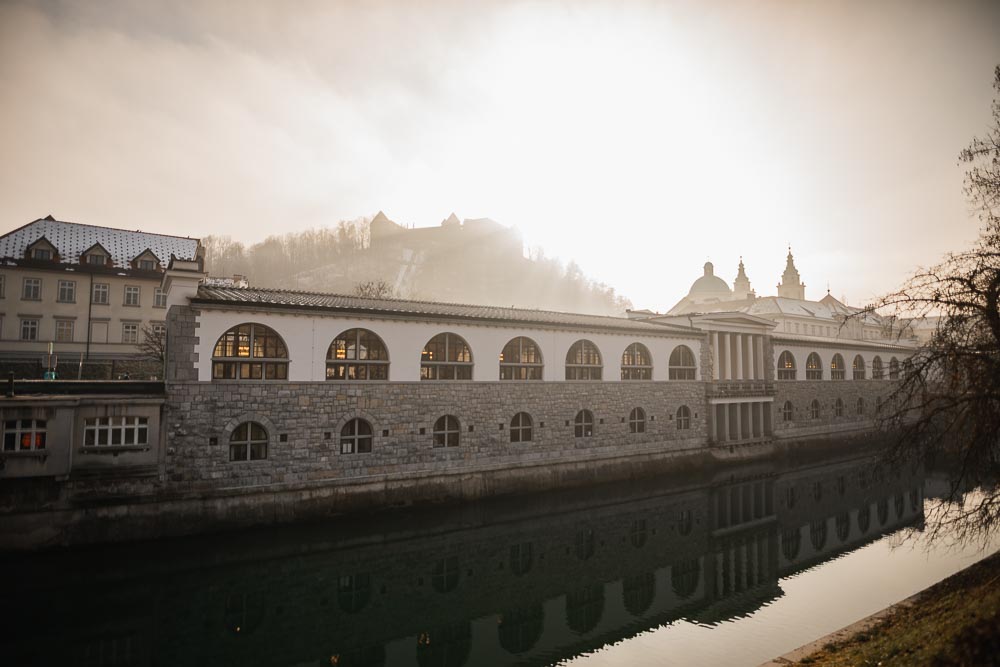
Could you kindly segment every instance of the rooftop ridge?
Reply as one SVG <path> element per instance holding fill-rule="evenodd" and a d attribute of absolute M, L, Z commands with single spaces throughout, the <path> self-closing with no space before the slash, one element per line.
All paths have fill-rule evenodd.
<path fill-rule="evenodd" d="M 139 233 L 156 236 L 185 240 L 200 241 L 200 237 L 183 236 L 171 234 L 166 234 L 158 232 L 150 232 L 133 229 L 129 229 L 84 223 L 62 220 L 47 217 L 36 219 L 0 235 L 0 237 L 4 237 L 21 230 L 33 224 L 41 222 L 52 222 L 91 228 L 131 233 Z"/>

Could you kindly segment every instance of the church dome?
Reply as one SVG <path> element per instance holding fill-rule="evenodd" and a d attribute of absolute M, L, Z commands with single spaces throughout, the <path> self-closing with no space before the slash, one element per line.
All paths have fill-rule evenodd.
<path fill-rule="evenodd" d="M 729 300 L 732 296 L 732 291 L 724 280 L 714 275 L 714 265 L 710 262 L 706 262 L 704 266 L 704 275 L 695 280 L 689 291 L 688 296 L 697 300 L 715 299 L 722 300 Z"/>

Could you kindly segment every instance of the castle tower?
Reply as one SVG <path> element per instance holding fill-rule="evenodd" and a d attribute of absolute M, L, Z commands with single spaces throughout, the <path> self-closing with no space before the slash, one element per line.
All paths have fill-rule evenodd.
<path fill-rule="evenodd" d="M 778 295 L 780 297 L 793 299 L 804 300 L 805 296 L 804 291 L 805 285 L 800 282 L 800 276 L 794 264 L 793 256 L 790 247 L 787 257 L 786 267 L 782 276 L 782 282 L 777 285 Z"/>
<path fill-rule="evenodd" d="M 737 300 L 742 300 L 756 296 L 750 286 L 750 282 L 745 272 L 745 268 L 741 256 L 738 268 L 738 275 L 734 281 L 733 294 L 733 298 Z"/>

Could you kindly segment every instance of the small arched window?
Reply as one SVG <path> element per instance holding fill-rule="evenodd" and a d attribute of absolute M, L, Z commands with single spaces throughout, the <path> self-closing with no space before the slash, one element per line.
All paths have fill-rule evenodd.
<path fill-rule="evenodd" d="M 646 415 L 644 411 L 641 407 L 636 407 L 631 410 L 629 417 L 629 433 L 641 433 L 645 432 L 646 422 Z"/>
<path fill-rule="evenodd" d="M 818 399 L 813 399 L 810 404 L 809 411 L 810 415 L 810 419 L 816 420 L 820 418 L 821 411 L 820 404 Z"/>
<path fill-rule="evenodd" d="M 806 372 L 806 380 L 823 380 L 823 371 L 821 359 L 817 353 L 813 352 L 809 354 L 807 359 Z"/>
<path fill-rule="evenodd" d="M 585 409 L 578 412 L 574 420 L 574 436 L 578 438 L 585 437 L 592 437 L 594 429 L 594 417 L 591 411 Z"/>
<path fill-rule="evenodd" d="M 678 409 L 676 415 L 676 428 L 679 430 L 689 430 L 691 427 L 691 410 L 686 406 L 681 405 Z"/>
<path fill-rule="evenodd" d="M 846 372 L 845 363 L 842 356 L 838 353 L 833 355 L 831 362 L 831 380 L 844 380 L 846 376 Z"/>
<path fill-rule="evenodd" d="M 782 407 L 781 413 L 783 422 L 792 422 L 794 417 L 794 412 L 792 403 L 790 401 L 786 401 Z"/>
<path fill-rule="evenodd" d="M 900 367 L 898 359 L 895 357 L 891 357 L 889 364 L 889 380 L 899 380 L 899 371 Z"/>
<path fill-rule="evenodd" d="M 343 427 L 341 431 L 341 454 L 366 453 L 372 452 L 373 436 L 373 430 L 371 424 L 365 420 L 358 418 L 354 418 L 347 422 Z"/>
<path fill-rule="evenodd" d="M 588 340 L 578 340 L 572 345 L 567 353 L 565 365 L 565 380 L 602 380 L 602 360 L 597 346 Z"/>
<path fill-rule="evenodd" d="M 460 424 L 457 418 L 451 415 L 445 415 L 438 418 L 434 424 L 433 433 L 433 447 L 454 447 L 460 445 Z"/>
<path fill-rule="evenodd" d="M 261 324 L 247 323 L 232 327 L 219 338 L 213 350 L 212 365 L 212 378 L 219 380 L 285 380 L 288 376 L 288 351 L 283 339 L 272 329 Z"/>
<path fill-rule="evenodd" d="M 471 380 L 473 365 L 471 349 L 467 342 L 459 335 L 451 333 L 442 333 L 435 336 L 426 344 L 421 353 L 421 369 L 420 374 L 421 380 Z"/>
<path fill-rule="evenodd" d="M 626 348 L 622 356 L 621 367 L 621 380 L 650 380 L 652 377 L 652 360 L 648 349 L 642 343 L 633 343 Z"/>
<path fill-rule="evenodd" d="M 879 356 L 874 356 L 872 363 L 872 380 L 880 380 L 884 379 L 884 375 L 883 362 Z"/>
<path fill-rule="evenodd" d="M 777 364 L 777 380 L 795 380 L 797 376 L 796 371 L 795 359 L 791 352 L 786 350 L 782 352 L 779 356 Z"/>
<path fill-rule="evenodd" d="M 229 445 L 229 461 L 237 461 L 262 460 L 267 458 L 268 434 L 265 428 L 257 422 L 245 422 L 238 425 L 231 434 Z"/>
<path fill-rule="evenodd" d="M 510 426 L 510 442 L 515 443 L 532 441 L 532 418 L 527 412 L 519 412 L 512 418 Z"/>
<path fill-rule="evenodd" d="M 856 414 L 862 417 L 865 413 L 865 402 L 863 397 L 858 397 L 856 404 Z"/>
<path fill-rule="evenodd" d="M 690 348 L 685 345 L 678 345 L 672 352 L 669 358 L 669 363 L 668 376 L 670 380 L 696 380 L 696 364 L 694 355 Z"/>
<path fill-rule="evenodd" d="M 859 354 L 854 357 L 852 364 L 853 380 L 864 380 L 866 376 L 865 362 L 862 356 Z"/>
<path fill-rule="evenodd" d="M 500 380 L 541 380 L 543 373 L 543 360 L 539 346 L 530 338 L 521 336 L 510 340 L 504 347 L 500 356 Z"/>
<path fill-rule="evenodd" d="M 348 380 L 352 381 L 388 380 L 389 358 L 387 349 L 379 336 L 366 329 L 357 328 L 345 331 L 336 337 L 328 348 L 326 368 L 326 376 L 328 380 Z"/>
<path fill-rule="evenodd" d="M 842 399 L 838 397 L 835 402 L 835 417 L 843 417 L 844 411 L 844 404 Z"/>

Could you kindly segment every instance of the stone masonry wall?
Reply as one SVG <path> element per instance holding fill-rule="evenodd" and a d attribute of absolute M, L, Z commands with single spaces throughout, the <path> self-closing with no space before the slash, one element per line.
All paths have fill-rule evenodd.
<path fill-rule="evenodd" d="M 878 398 L 886 401 L 898 382 L 886 380 L 784 380 L 775 382 L 776 392 L 773 408 L 774 435 L 779 438 L 793 438 L 861 430 L 871 430 L 875 428 L 874 420 Z M 783 422 L 782 407 L 787 400 L 792 403 L 794 413 L 792 422 Z M 816 398 L 820 404 L 819 419 L 810 417 L 810 403 Z M 835 404 L 838 398 L 843 401 L 843 413 L 841 417 L 836 416 Z M 864 398 L 864 414 L 858 414 L 857 407 L 858 398 Z"/>
<path fill-rule="evenodd" d="M 348 480 L 362 481 L 414 478 L 431 475 L 486 472 L 494 470 L 698 449 L 704 447 L 706 432 L 704 385 L 699 382 L 477 382 L 265 383 L 259 382 L 171 383 L 165 419 L 168 445 L 165 471 L 172 490 L 208 489 Z M 229 462 L 229 437 L 237 425 L 248 420 L 263 424 L 270 436 L 266 461 Z M 371 422 L 375 434 L 371 454 L 341 454 L 340 436 L 343 425 L 356 416 Z M 454 415 L 460 422 L 460 446 L 433 447 L 433 423 L 443 415 Z M 510 443 L 511 417 L 523 410 L 533 419 L 533 440 L 527 443 Z M 593 437 L 574 437 L 574 417 L 582 409 L 593 411 L 595 421 Z M 629 433 L 628 416 L 634 406 L 646 411 L 646 432 Z M 678 430 L 674 416 L 681 405 L 688 405 L 692 414 L 690 429 Z"/>

